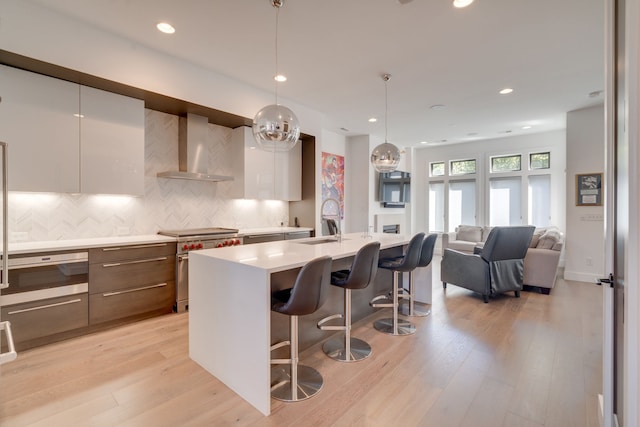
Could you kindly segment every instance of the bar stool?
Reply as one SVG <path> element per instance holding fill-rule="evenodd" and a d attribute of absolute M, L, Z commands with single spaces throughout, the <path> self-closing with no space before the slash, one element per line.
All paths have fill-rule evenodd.
<path fill-rule="evenodd" d="M 409 304 L 400 305 L 400 313 L 407 316 L 416 317 L 422 317 L 427 316 L 432 312 L 428 309 L 426 310 L 421 310 L 415 307 L 414 301 L 415 297 L 414 274 L 415 270 L 411 270 L 409 277 L 409 284 L 408 289 L 401 288 L 399 291 L 400 293 L 400 298 L 407 299 Z M 425 238 L 422 245 L 420 257 L 416 268 L 421 267 L 426 267 L 431 263 L 433 256 L 434 248 L 437 238 L 437 234 L 431 234 Z M 430 282 L 427 286 L 431 286 Z"/>
<path fill-rule="evenodd" d="M 298 347 L 298 316 L 312 314 L 325 302 L 330 277 L 332 260 L 328 255 L 312 260 L 302 267 L 292 288 L 279 291 L 272 293 L 272 311 L 290 316 L 290 341 L 284 341 L 271 346 L 271 351 L 290 345 L 290 359 L 271 359 L 271 364 L 282 365 L 273 367 L 271 371 L 271 396 L 276 399 L 289 402 L 304 400 L 314 395 L 321 389 L 323 382 L 322 377 L 318 371 L 310 367 L 298 364 L 299 360 Z"/>
<path fill-rule="evenodd" d="M 374 298 L 370 303 L 371 307 L 378 308 L 392 308 L 393 317 L 379 320 L 374 323 L 374 328 L 382 332 L 393 335 L 406 335 L 415 333 L 415 326 L 408 321 L 398 318 L 398 303 L 399 295 L 398 286 L 400 274 L 406 272 L 410 272 L 415 269 L 420 257 L 425 234 L 421 232 L 413 236 L 404 255 L 400 257 L 387 258 L 379 260 L 378 267 L 393 271 L 394 275 L 391 302 L 382 303 L 377 301 L 389 300 L 388 295 L 381 295 Z"/>
<path fill-rule="evenodd" d="M 333 330 L 344 331 L 344 337 L 336 336 L 326 341 L 323 345 L 323 351 L 330 357 L 336 360 L 346 362 L 359 361 L 371 355 L 371 348 L 368 343 L 360 339 L 351 337 L 351 290 L 356 289 L 365 289 L 374 279 L 377 271 L 380 246 L 380 242 L 371 242 L 362 247 L 356 254 L 350 270 L 342 270 L 331 273 L 331 285 L 344 288 L 344 314 L 337 314 L 326 317 L 318 322 L 317 327 L 322 330 Z M 334 326 L 324 324 L 330 321 L 345 317 L 344 325 Z"/>

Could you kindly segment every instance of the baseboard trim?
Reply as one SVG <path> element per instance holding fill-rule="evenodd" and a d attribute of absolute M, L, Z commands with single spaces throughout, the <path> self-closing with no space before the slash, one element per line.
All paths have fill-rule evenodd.
<path fill-rule="evenodd" d="M 604 274 L 592 274 L 572 271 L 568 271 L 565 269 L 563 278 L 566 280 L 592 283 L 596 283 L 599 278 L 604 277 Z"/>

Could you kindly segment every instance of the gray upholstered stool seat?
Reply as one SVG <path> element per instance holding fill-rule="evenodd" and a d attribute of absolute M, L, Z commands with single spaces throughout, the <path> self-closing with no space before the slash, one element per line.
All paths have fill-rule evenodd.
<path fill-rule="evenodd" d="M 326 317 L 318 322 L 317 327 L 322 330 L 331 330 L 344 331 L 344 335 L 336 336 L 326 341 L 323 345 L 323 351 L 330 357 L 339 361 L 349 362 L 361 360 L 371 355 L 371 348 L 369 344 L 359 339 L 351 337 L 351 290 L 356 289 L 362 289 L 367 287 L 374 279 L 377 271 L 380 246 L 380 242 L 371 242 L 361 248 L 356 254 L 350 270 L 342 270 L 331 273 L 331 284 L 344 289 L 344 314 L 337 314 Z M 344 325 L 335 326 L 327 325 L 329 321 L 340 318 L 345 318 Z"/>
<path fill-rule="evenodd" d="M 413 271 L 417 266 L 421 253 L 424 237 L 424 233 L 420 232 L 413 236 L 403 257 L 384 258 L 379 261 L 378 266 L 380 268 L 389 270 L 393 272 L 393 286 L 392 290 L 391 301 L 387 295 L 380 295 L 371 300 L 370 305 L 375 308 L 392 308 L 393 318 L 381 319 L 373 323 L 374 327 L 379 331 L 393 335 L 406 335 L 415 333 L 415 329 L 414 325 L 403 319 L 398 319 L 399 281 L 400 274 Z"/>
<path fill-rule="evenodd" d="M 323 382 L 322 376 L 314 369 L 307 366 L 299 365 L 298 344 L 298 316 L 312 314 L 325 302 L 331 271 L 331 257 L 325 256 L 314 259 L 303 266 L 298 275 L 292 288 L 277 291 L 272 294 L 272 311 L 290 316 L 290 340 L 271 345 L 271 351 L 290 345 L 290 359 L 271 359 L 271 364 L 275 365 L 271 371 L 271 396 L 276 399 L 290 402 L 304 400 L 314 395 L 321 389 Z"/>

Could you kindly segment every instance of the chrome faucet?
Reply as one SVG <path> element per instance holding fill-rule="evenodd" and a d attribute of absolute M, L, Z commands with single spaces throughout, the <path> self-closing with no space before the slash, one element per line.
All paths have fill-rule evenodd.
<path fill-rule="evenodd" d="M 321 220 L 330 217 L 336 217 L 336 224 L 337 228 L 336 235 L 336 239 L 338 242 L 342 242 L 341 228 L 340 207 L 340 203 L 337 199 L 333 198 L 327 198 L 322 202 L 321 209 Z M 324 215 L 324 207 L 328 202 L 332 202 L 336 204 L 337 210 L 337 215 Z"/>

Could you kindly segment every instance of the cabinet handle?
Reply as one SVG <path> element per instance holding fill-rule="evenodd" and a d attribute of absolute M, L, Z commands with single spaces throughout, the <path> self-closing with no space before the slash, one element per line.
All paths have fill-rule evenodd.
<path fill-rule="evenodd" d="M 116 247 L 103 248 L 102 250 L 106 252 L 111 251 L 116 251 L 130 249 L 140 249 L 156 247 L 163 247 L 167 246 L 167 243 L 158 243 L 158 244 L 136 245 L 137 246 Z"/>
<path fill-rule="evenodd" d="M 167 283 L 161 283 L 159 284 L 153 285 L 137 288 L 120 291 L 111 292 L 105 293 L 101 296 L 106 297 L 113 296 L 134 292 L 145 290 L 167 286 Z"/>
<path fill-rule="evenodd" d="M 0 353 L 0 365 L 15 360 L 17 356 L 11 331 L 10 321 L 0 322 L 0 330 L 4 330 L 7 338 L 8 351 L 4 353 Z"/>
<path fill-rule="evenodd" d="M 83 300 L 79 299 L 75 299 L 73 300 L 65 301 L 63 302 L 50 304 L 34 307 L 18 310 L 13 311 L 6 313 L 9 315 L 17 314 L 22 313 L 39 310 L 49 308 L 65 305 L 81 302 Z"/>
<path fill-rule="evenodd" d="M 136 264 L 143 263 L 161 261 L 163 261 L 169 259 L 166 257 L 157 257 L 159 258 L 155 258 L 140 260 L 129 261 L 116 263 L 103 264 L 102 266 L 106 268 L 107 267 L 114 267 L 119 266 Z"/>

